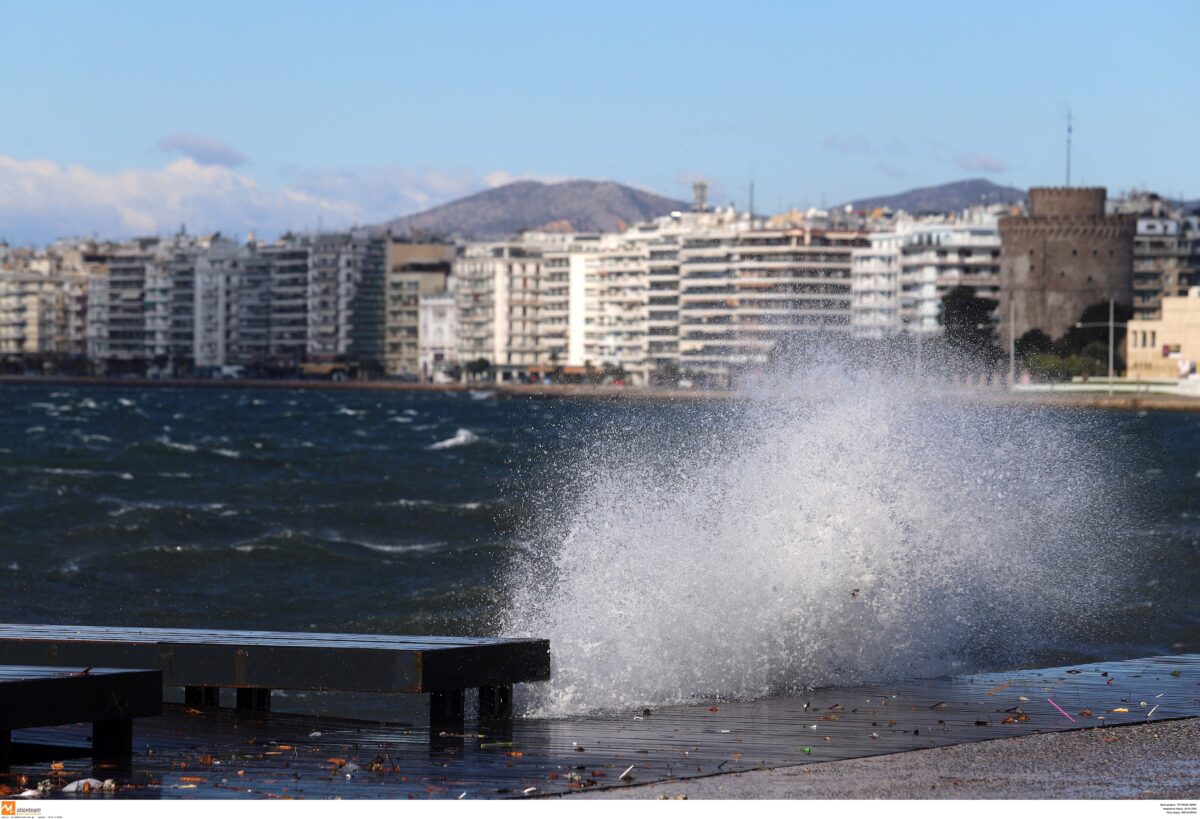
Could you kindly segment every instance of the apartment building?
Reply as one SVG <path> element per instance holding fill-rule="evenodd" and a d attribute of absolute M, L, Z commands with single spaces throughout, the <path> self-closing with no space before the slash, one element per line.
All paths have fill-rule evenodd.
<path fill-rule="evenodd" d="M 227 365 L 264 367 L 270 359 L 272 347 L 273 291 L 273 257 L 259 251 L 261 246 L 252 235 L 227 268 L 228 332 Z"/>
<path fill-rule="evenodd" d="M 718 229 L 686 237 L 680 252 L 680 367 L 714 381 L 732 381 L 738 370 L 765 363 L 773 350 L 795 336 L 823 332 L 849 332 L 851 315 L 850 267 L 852 250 L 868 243 L 861 230 L 807 227 L 770 229 L 754 226 L 747 229 Z"/>
<path fill-rule="evenodd" d="M 192 361 L 196 371 L 214 370 L 228 365 L 249 363 L 250 359 L 239 355 L 243 340 L 239 332 L 240 320 L 249 306 L 251 293 L 242 286 L 240 261 L 248 254 L 234 242 L 218 238 L 211 242 L 204 252 L 196 256 L 193 273 Z M 265 326 L 268 317 L 265 305 L 262 311 L 263 326 L 260 349 L 265 352 L 267 345 Z"/>
<path fill-rule="evenodd" d="M 1164 200 L 1157 194 L 1135 190 L 1107 203 L 1107 212 L 1129 217 L 1135 220 L 1133 243 L 1132 277 L 1133 319 L 1150 321 L 1162 317 L 1163 298 L 1187 295 L 1191 287 L 1200 283 L 1200 215 L 1187 213 L 1179 204 Z"/>
<path fill-rule="evenodd" d="M 433 321 L 433 313 L 444 310 L 449 279 L 457 249 L 451 244 L 410 242 L 394 237 L 386 240 L 386 274 L 383 298 L 383 325 L 385 370 L 390 375 L 430 378 L 435 362 L 448 361 L 445 347 L 451 343 L 450 338 L 441 338 L 436 344 L 431 341 L 427 350 L 423 336 L 422 304 L 424 299 L 436 296 L 441 299 L 424 318 L 442 334 L 455 331 L 458 318 Z M 435 346 L 439 352 L 431 352 Z"/>
<path fill-rule="evenodd" d="M 1177 213 L 1172 215 L 1141 216 L 1137 218 L 1133 255 L 1133 299 L 1134 319 L 1153 320 L 1163 316 L 1163 298 L 1187 295 L 1191 285 L 1200 283 L 1200 216 L 1186 216 Z"/>
<path fill-rule="evenodd" d="M 163 294 L 163 281 L 156 256 L 159 238 L 135 239 L 116 246 L 107 259 L 105 276 L 96 278 L 90 291 L 95 297 L 95 316 L 89 310 L 89 334 L 100 339 L 104 351 L 97 356 L 104 371 L 111 374 L 121 372 L 144 373 L 156 355 L 165 355 L 166 345 L 165 331 L 159 313 L 166 309 Z"/>
<path fill-rule="evenodd" d="M 538 296 L 542 266 L 542 246 L 518 241 L 470 243 L 453 263 L 459 313 L 459 357 L 464 363 L 484 359 L 493 367 L 497 380 L 510 380 L 543 363 L 538 356 L 537 336 Z"/>
<path fill-rule="evenodd" d="M 21 359 L 27 362 L 32 358 L 51 359 L 82 358 L 86 353 L 85 323 L 86 319 L 87 289 L 86 275 L 77 271 L 40 272 L 28 269 L 19 270 L 0 268 L 0 359 Z"/>
<path fill-rule="evenodd" d="M 868 246 L 853 249 L 851 256 L 851 326 L 854 337 L 879 339 L 899 334 L 903 328 L 900 310 L 900 249 L 905 237 L 895 231 L 871 232 L 867 237 Z"/>
<path fill-rule="evenodd" d="M 645 384 L 648 379 L 648 244 L 635 237 L 621 234 L 610 237 L 595 250 L 584 255 L 583 282 L 583 357 L 585 366 L 609 369 L 623 375 L 633 384 Z"/>
<path fill-rule="evenodd" d="M 911 331 L 926 335 L 941 334 L 939 318 L 942 297 L 951 289 L 961 286 L 971 287 L 979 297 L 996 299 L 999 295 L 1000 236 L 994 223 L 978 225 L 962 224 L 921 226 L 910 233 L 899 249 L 899 302 L 901 323 Z"/>
<path fill-rule="evenodd" d="M 1000 256 L 1000 239 L 995 212 L 977 210 L 955 219 L 902 219 L 890 230 L 869 233 L 865 246 L 852 253 L 852 329 L 855 337 L 880 338 L 895 335 L 903 331 L 930 336 L 942 333 L 939 319 L 942 297 L 957 286 L 970 286 L 979 297 L 999 298 Z"/>
<path fill-rule="evenodd" d="M 267 268 L 269 313 L 268 332 L 268 361 L 272 368 L 288 371 L 296 369 L 308 354 L 308 317 L 309 257 L 312 247 L 311 237 L 288 234 L 273 243 L 258 246 L 257 250 Z"/>
<path fill-rule="evenodd" d="M 456 295 L 452 292 L 439 292 L 420 295 L 418 301 L 418 364 L 421 379 L 428 381 L 443 378 L 446 371 L 458 364 L 458 312 Z"/>
<path fill-rule="evenodd" d="M 552 370 L 562 367 L 582 372 L 588 360 L 585 348 L 585 306 L 587 273 L 604 240 L 600 233 L 562 235 L 557 237 L 539 236 L 541 257 L 540 296 L 536 329 L 536 355 L 539 366 Z"/>
<path fill-rule="evenodd" d="M 306 332 L 306 355 L 344 355 L 349 345 L 351 302 L 355 288 L 356 263 L 361 255 L 361 243 L 356 243 L 350 233 L 329 233 L 316 236 L 312 242 L 308 262 Z"/>

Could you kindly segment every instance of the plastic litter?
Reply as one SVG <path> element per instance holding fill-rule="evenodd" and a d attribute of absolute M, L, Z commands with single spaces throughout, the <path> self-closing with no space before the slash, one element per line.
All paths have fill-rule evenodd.
<path fill-rule="evenodd" d="M 63 793 L 85 793 L 93 791 L 100 791 L 103 787 L 103 783 L 99 780 L 91 778 L 85 778 L 71 782 L 62 788 Z"/>
<path fill-rule="evenodd" d="M 1047 701 L 1053 706 L 1070 721 L 1072 722 L 1076 721 L 1069 714 L 1050 698 L 1047 698 Z"/>

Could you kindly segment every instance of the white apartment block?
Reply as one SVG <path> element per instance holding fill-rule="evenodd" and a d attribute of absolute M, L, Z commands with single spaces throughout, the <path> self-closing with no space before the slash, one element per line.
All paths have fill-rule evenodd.
<path fill-rule="evenodd" d="M 884 338 L 899 334 L 901 327 L 899 300 L 899 246 L 903 238 L 894 232 L 876 232 L 868 235 L 869 247 L 854 248 L 851 257 L 851 323 L 853 335 L 860 338 Z"/>
<path fill-rule="evenodd" d="M 571 375 L 598 371 L 622 376 L 631 384 L 647 384 L 659 373 L 690 371 L 727 379 L 738 368 L 763 363 L 779 341 L 796 333 L 848 330 L 850 323 L 850 253 L 867 241 L 858 229 L 784 225 L 773 230 L 732 209 L 705 210 L 669 215 L 616 234 L 561 234 L 527 233 L 513 241 L 468 244 L 454 265 L 459 309 L 459 358 L 465 363 L 482 357 L 497 365 L 496 378 L 503 380 L 564 368 Z"/>
<path fill-rule="evenodd" d="M 611 369 L 624 374 L 632 384 L 645 384 L 648 379 L 647 353 L 648 311 L 648 245 L 644 242 L 623 234 L 608 238 L 597 251 L 585 257 L 583 273 L 583 365 Z"/>
<path fill-rule="evenodd" d="M 600 247 L 602 239 L 601 234 L 574 234 L 557 236 L 554 240 L 544 236 L 536 236 L 541 245 L 542 260 L 537 335 L 537 352 L 539 365 L 552 369 L 559 367 L 583 368 L 586 363 L 584 302 L 587 271 Z"/>
<path fill-rule="evenodd" d="M 498 380 L 509 380 L 532 367 L 540 365 L 537 349 L 538 294 L 542 267 L 541 247 L 517 241 L 469 244 L 453 264 L 453 275 L 456 282 L 459 330 L 459 358 L 465 364 L 482 358 L 491 364 Z"/>
<path fill-rule="evenodd" d="M 233 350 L 237 347 L 238 307 L 243 306 L 246 293 L 241 287 L 239 260 L 244 254 L 236 243 L 226 240 L 213 240 L 204 253 L 196 258 L 193 279 L 192 359 L 197 370 L 216 369 L 236 362 Z"/>
<path fill-rule="evenodd" d="M 425 380 L 436 380 L 449 369 L 458 364 L 458 319 L 457 296 L 452 292 L 420 294 L 418 304 L 418 314 L 419 366 L 421 378 Z"/>
<path fill-rule="evenodd" d="M 999 292 L 1000 239 L 995 213 L 978 209 L 958 219 L 915 220 L 903 219 L 890 231 L 870 233 L 869 246 L 853 253 L 853 331 L 857 337 L 880 338 L 898 334 L 903 331 L 929 336 L 941 334 L 939 316 L 943 295 L 957 286 L 971 287 L 979 297 L 996 298 Z"/>
<path fill-rule="evenodd" d="M 867 243 L 864 234 L 857 230 L 806 227 L 771 229 L 756 227 L 749 229 L 720 229 L 696 234 L 684 240 L 680 255 L 680 365 L 685 372 L 701 373 L 710 380 L 729 379 L 736 371 L 764 364 L 776 347 L 796 337 L 816 333 L 848 333 L 851 316 L 850 264 L 852 250 Z"/>

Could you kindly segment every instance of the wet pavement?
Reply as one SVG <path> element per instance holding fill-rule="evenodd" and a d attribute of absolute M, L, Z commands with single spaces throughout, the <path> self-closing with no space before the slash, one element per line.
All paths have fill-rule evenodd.
<path fill-rule="evenodd" d="M 1120 733 L 1108 727 L 1142 723 L 1175 737 L 1179 718 L 1200 716 L 1200 655 L 1179 656 L 867 686 L 824 689 L 803 695 L 744 702 L 711 702 L 561 719 L 520 719 L 501 725 L 472 720 L 454 729 L 283 714 L 257 715 L 230 709 L 165 705 L 163 716 L 136 721 L 134 757 L 123 761 L 94 761 L 85 755 L 90 726 L 13 732 L 14 743 L 53 743 L 59 747 L 0 776 L 0 788 L 10 794 L 43 788 L 52 797 L 80 778 L 113 779 L 113 796 L 140 798 L 500 798 L 548 796 L 584 792 L 652 798 L 676 792 L 682 779 L 696 796 L 816 796 L 863 799 L 871 793 L 958 797 L 991 793 L 1016 796 L 1058 795 L 1050 786 L 1063 779 L 1055 743 L 1091 743 L 1078 765 L 1099 764 L 1087 782 L 1101 782 L 1110 768 L 1098 763 L 1124 750 Z M 1191 756 L 1160 760 L 1158 781 L 1136 765 L 1107 792 L 1136 796 L 1142 780 L 1168 793 L 1195 780 L 1195 750 Z M 989 761 L 996 754 L 1011 754 L 1010 776 L 992 772 Z M 842 774 L 847 763 L 880 767 L 874 778 Z M 1035 736 L 1080 728 L 1104 729 L 1051 737 Z M 1063 795 L 1088 796 L 1066 786 L 1058 787 Z"/>

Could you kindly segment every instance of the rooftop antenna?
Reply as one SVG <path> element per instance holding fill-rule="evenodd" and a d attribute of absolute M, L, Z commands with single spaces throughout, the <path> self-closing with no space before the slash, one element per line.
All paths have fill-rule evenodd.
<path fill-rule="evenodd" d="M 1068 109 L 1067 115 L 1066 168 L 1066 186 L 1070 188 L 1071 182 L 1071 160 L 1072 138 L 1072 118 L 1070 109 Z"/>
<path fill-rule="evenodd" d="M 749 208 L 748 208 L 751 220 L 753 220 L 754 214 L 754 181 L 753 170 L 752 168 L 749 186 Z"/>

